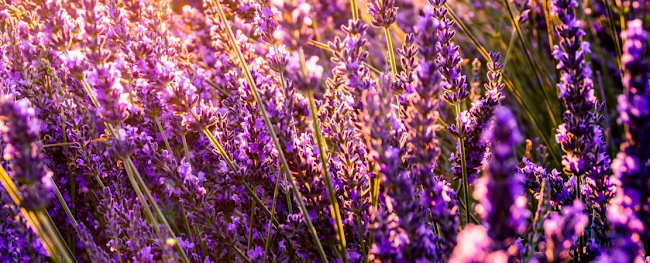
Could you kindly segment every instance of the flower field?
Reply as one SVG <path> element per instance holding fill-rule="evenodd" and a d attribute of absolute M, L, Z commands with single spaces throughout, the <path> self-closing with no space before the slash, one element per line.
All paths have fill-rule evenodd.
<path fill-rule="evenodd" d="M 105 263 L 146 262 L 217 263 L 221 262 L 372 263 L 432 262 L 477 263 L 555 262 L 650 263 L 650 0 L 193 0 L 0 0 L 0 262 L 82 262 Z"/>

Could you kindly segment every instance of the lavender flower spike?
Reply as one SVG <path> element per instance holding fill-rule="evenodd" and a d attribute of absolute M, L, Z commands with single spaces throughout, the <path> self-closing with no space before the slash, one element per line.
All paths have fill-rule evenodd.
<path fill-rule="evenodd" d="M 487 225 L 488 234 L 494 243 L 494 250 L 506 250 L 513 244 L 516 237 L 525 231 L 530 213 L 526 208 L 527 202 L 526 198 L 523 194 L 523 184 L 522 175 L 517 171 L 513 147 L 523 141 L 513 114 L 507 107 L 496 112 L 494 126 L 482 135 L 492 143 L 493 156 L 486 171 L 487 175 L 477 180 L 474 196 L 475 200 L 480 200 L 480 204 L 476 206 L 476 210 Z"/>
<path fill-rule="evenodd" d="M 544 254 L 538 255 L 538 260 L 542 262 L 563 262 L 567 259 L 569 255 L 568 251 L 575 242 L 577 236 L 581 236 L 589 220 L 586 214 L 583 211 L 585 206 L 577 199 L 573 205 L 564 207 L 561 215 L 555 211 L 546 219 L 543 226 L 546 239 L 546 250 Z"/>
<path fill-rule="evenodd" d="M 461 122 L 461 129 L 459 132 L 455 125 L 450 126 L 450 131 L 457 135 L 463 135 L 461 139 L 464 140 L 465 152 L 465 163 L 467 174 L 468 183 L 471 185 L 478 175 L 489 152 L 489 142 L 481 137 L 481 133 L 487 129 L 494 113 L 500 105 L 505 96 L 502 91 L 505 86 L 501 81 L 503 64 L 499 62 L 500 58 L 500 53 L 490 52 L 490 60 L 487 64 L 489 70 L 487 76 L 489 82 L 484 85 L 486 91 L 485 96 L 472 103 L 472 107 L 466 112 L 472 120 L 471 122 Z M 453 171 L 454 179 L 458 180 L 462 178 L 462 169 L 460 145 L 459 142 L 455 156 L 452 158 L 453 164 Z"/>
<path fill-rule="evenodd" d="M 577 176 L 578 186 L 584 183 L 590 188 L 589 195 L 585 197 L 587 206 L 594 211 L 594 222 L 596 234 L 601 241 L 606 240 L 607 221 L 606 216 L 606 207 L 613 194 L 611 185 L 609 181 L 609 166 L 610 160 L 606 152 L 606 146 L 603 139 L 603 131 L 600 125 L 604 117 L 600 113 L 604 107 L 604 103 L 599 103 L 594 95 L 593 82 L 591 78 L 592 72 L 586 58 L 590 53 L 589 43 L 581 40 L 585 33 L 579 26 L 580 22 L 576 17 L 575 10 L 579 4 L 573 0 L 554 0 L 554 4 L 561 22 L 557 29 L 560 39 L 560 43 L 554 47 L 553 55 L 558 62 L 557 68 L 561 71 L 561 78 L 557 86 L 560 91 L 559 97 L 563 100 L 566 107 L 566 111 L 563 117 L 564 123 L 558 127 L 556 139 L 564 151 L 563 162 L 565 174 Z M 580 196 L 580 191 L 575 192 Z"/>
<path fill-rule="evenodd" d="M 32 211 L 46 206 L 49 202 L 52 196 L 51 185 L 51 178 L 53 174 L 42 162 L 43 156 L 37 144 L 39 137 L 39 125 L 34 118 L 34 109 L 30 107 L 28 99 L 23 99 L 14 103 L 12 99 L 4 97 L 0 101 L 0 133 L 7 144 L 3 153 L 3 159 L 10 161 L 10 167 L 12 178 L 18 182 L 23 199 L 22 206 L 28 210 Z"/>
<path fill-rule="evenodd" d="M 462 74 L 461 62 L 463 60 L 459 52 L 459 47 L 453 41 L 456 32 L 453 29 L 455 22 L 446 17 L 448 11 L 445 5 L 448 0 L 428 0 L 433 8 L 433 16 L 439 20 L 443 26 L 437 32 L 439 41 L 436 45 L 438 56 L 437 60 L 440 67 L 440 71 L 444 81 L 442 86 L 445 91 L 443 97 L 449 104 L 456 104 L 469 97 L 469 92 L 466 81 L 466 76 Z"/>
<path fill-rule="evenodd" d="M 396 22 L 397 18 L 397 7 L 395 7 L 395 0 L 382 0 L 378 1 L 369 1 L 368 8 L 368 13 L 373 19 L 372 24 L 379 28 L 388 28 L 392 24 Z"/>
<path fill-rule="evenodd" d="M 369 149 L 369 154 L 377 173 L 381 178 L 385 206 L 374 213 L 374 244 L 369 252 L 371 260 L 385 262 L 416 262 L 435 257 L 436 253 L 436 237 L 431 230 L 425 226 L 423 221 L 425 214 L 414 200 L 416 188 L 408 173 L 403 167 L 399 148 L 394 146 L 398 141 L 401 134 L 399 126 L 395 127 L 390 123 L 397 123 L 394 111 L 390 111 L 387 106 L 391 104 L 393 96 L 388 95 L 388 85 L 380 85 L 381 90 L 368 90 L 364 92 L 365 109 L 363 116 L 365 126 L 362 131 Z M 392 83 L 391 74 L 383 77 L 382 83 Z"/>
<path fill-rule="evenodd" d="M 622 62 L 624 71 L 623 80 L 625 92 L 618 97 L 618 109 L 621 114 L 618 121 L 626 125 L 626 139 L 621 145 L 621 150 L 612 164 L 613 178 L 617 185 L 617 197 L 612 201 L 612 205 L 625 212 L 620 214 L 609 213 L 615 230 L 614 236 L 619 236 L 618 240 L 613 240 L 614 245 L 621 245 L 616 249 L 635 250 L 639 248 L 634 249 L 634 243 L 624 245 L 633 247 L 625 249 L 620 242 L 622 238 L 628 238 L 634 235 L 641 234 L 640 238 L 646 245 L 650 244 L 650 203 L 650 167 L 647 163 L 650 159 L 650 139 L 647 135 L 650 131 L 650 62 L 642 57 L 643 50 L 647 50 L 649 34 L 643 30 L 643 26 L 640 20 L 629 21 L 627 30 L 621 34 L 624 40 Z M 639 221 L 644 225 L 640 228 L 631 223 Z M 621 218 L 622 215 L 628 215 L 628 218 Z"/>
<path fill-rule="evenodd" d="M 411 170 L 412 178 L 422 185 L 421 199 L 424 209 L 428 210 L 432 220 L 439 231 L 440 241 L 439 257 L 443 259 L 448 257 L 456 244 L 456 233 L 458 226 L 458 209 L 454 199 L 455 193 L 443 178 L 434 174 L 433 169 L 436 165 L 440 152 L 436 132 L 439 128 L 436 122 L 439 116 L 438 111 L 440 102 L 439 97 L 440 89 L 438 88 L 441 78 L 437 65 L 426 48 L 422 48 L 424 59 L 419 63 L 417 73 L 422 78 L 417 78 L 414 84 L 412 92 L 402 95 L 406 102 L 404 123 L 409 135 L 407 145 L 411 153 L 410 160 L 413 166 Z M 436 36 L 428 34 L 427 30 L 435 30 L 439 23 L 431 22 L 424 22 L 434 28 L 416 28 L 422 46 L 426 46 L 428 40 L 436 43 Z M 410 36 L 411 43 L 415 42 L 415 36 Z"/>

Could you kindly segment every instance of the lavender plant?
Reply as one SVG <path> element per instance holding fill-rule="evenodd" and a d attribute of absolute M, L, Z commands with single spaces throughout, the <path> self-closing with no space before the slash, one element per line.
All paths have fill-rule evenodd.
<path fill-rule="evenodd" d="M 477 1 L 241 0 L 80 0 L 20 1 L 0 0 L 0 164 L 0 259 L 4 262 L 555 262 L 645 262 L 650 250 L 645 131 L 650 77 L 647 9 L 642 1 Z M 564 111 L 561 125 L 556 124 L 558 111 Z"/>

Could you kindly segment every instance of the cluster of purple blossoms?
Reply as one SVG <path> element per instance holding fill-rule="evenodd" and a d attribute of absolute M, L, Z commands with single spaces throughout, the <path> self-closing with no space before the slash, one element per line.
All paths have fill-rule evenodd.
<path fill-rule="evenodd" d="M 465 146 L 465 153 L 464 157 L 468 183 L 472 184 L 479 174 L 486 158 L 489 154 L 489 142 L 484 138 L 481 135 L 484 130 L 488 129 L 494 113 L 500 105 L 501 102 L 505 97 L 502 91 L 506 84 L 501 83 L 503 64 L 499 62 L 500 58 L 500 53 L 490 53 L 490 60 L 487 64 L 489 70 L 487 76 L 489 82 L 484 85 L 485 91 L 484 97 L 479 98 L 473 102 L 470 109 L 460 114 L 467 117 L 460 122 L 460 129 L 453 125 L 449 128 L 451 132 L 461 137 Z M 458 180 L 462 178 L 462 167 L 460 143 L 458 143 L 456 153 L 450 160 L 454 162 L 453 169 L 454 179 Z"/>
<path fill-rule="evenodd" d="M 626 131 L 625 140 L 621 145 L 621 150 L 612 164 L 613 180 L 617 187 L 616 197 L 611 200 L 608 218 L 612 227 L 612 249 L 604 261 L 611 258 L 613 262 L 641 262 L 642 244 L 649 244 L 650 238 L 648 231 L 650 227 L 650 198 L 648 170 L 648 161 L 650 157 L 647 150 L 650 141 L 646 138 L 650 127 L 647 122 L 650 118 L 650 107 L 648 103 L 650 99 L 650 64 L 647 59 L 643 60 L 643 53 L 648 47 L 649 33 L 643 29 L 641 20 L 629 21 L 627 30 L 622 33 L 624 54 L 621 60 L 624 71 L 623 82 L 625 90 L 618 98 L 618 106 L 620 113 L 619 122 L 625 124 Z"/>
<path fill-rule="evenodd" d="M 525 231 L 530 213 L 526 208 L 527 200 L 524 194 L 522 174 L 517 169 L 513 151 L 513 147 L 523 141 L 514 116 L 509 109 L 503 108 L 496 112 L 493 128 L 485 131 L 483 135 L 485 139 L 491 142 L 492 157 L 486 170 L 486 175 L 477 181 L 473 196 L 480 202 L 476 207 L 476 211 L 481 217 L 488 231 L 488 235 L 492 241 L 492 250 L 506 250 L 513 245 L 517 236 Z"/>
<path fill-rule="evenodd" d="M 454 43 L 453 39 L 456 34 L 454 28 L 455 22 L 447 17 L 448 10 L 445 6 L 447 0 L 429 0 L 429 3 L 432 7 L 432 13 L 435 18 L 439 20 L 442 26 L 437 31 L 438 42 L 435 47 L 438 54 L 436 62 L 440 65 L 440 71 L 444 81 L 442 87 L 445 92 L 443 96 L 444 100 L 451 104 L 457 104 L 468 98 L 470 94 L 467 88 L 466 77 L 462 72 L 461 64 L 462 58 L 459 51 L 460 47 Z"/>
<path fill-rule="evenodd" d="M 594 94 L 592 72 L 587 57 L 591 52 L 588 42 L 581 40 L 586 32 L 579 27 L 580 22 L 576 17 L 577 2 L 570 0 L 558 0 L 553 3 L 561 23 L 556 27 L 560 40 L 559 45 L 554 46 L 553 55 L 558 62 L 557 68 L 562 73 L 558 85 L 559 96 L 564 102 L 566 110 L 563 116 L 564 123 L 557 128 L 556 140 L 564 152 L 562 163 L 566 174 L 576 177 L 578 188 L 585 184 L 589 189 L 585 197 L 580 197 L 582 192 L 576 189 L 577 198 L 585 202 L 594 215 L 593 226 L 595 234 L 602 243 L 606 243 L 608 226 L 606 213 L 608 204 L 613 195 L 613 188 L 609 179 L 610 167 L 610 159 L 607 153 L 602 127 L 604 103 L 599 103 Z"/>
<path fill-rule="evenodd" d="M 559 172 L 554 168 L 549 174 L 544 167 L 537 165 L 524 157 L 522 161 L 525 166 L 519 170 L 523 175 L 525 179 L 525 188 L 529 190 L 537 198 L 541 197 L 542 193 L 542 185 L 546 180 L 547 184 L 546 186 L 550 191 L 550 197 L 553 205 L 560 205 L 571 204 L 575 197 L 571 195 L 572 191 L 572 186 L 569 185 L 569 182 L 565 183 Z"/>
<path fill-rule="evenodd" d="M 517 237 L 525 231 L 530 213 L 526 208 L 526 198 L 523 194 L 523 182 L 517 169 L 513 151 L 513 146 L 521 142 L 522 137 L 513 114 L 508 108 L 502 108 L 495 113 L 495 118 L 492 129 L 486 130 L 483 136 L 492 143 L 493 157 L 486 171 L 487 175 L 477 180 L 474 192 L 474 198 L 481 201 L 476 207 L 477 212 L 483 220 L 483 225 L 467 225 L 458 236 L 458 245 L 455 249 L 449 262 L 509 262 L 509 260 L 515 260 L 524 248 L 521 242 Z"/>
<path fill-rule="evenodd" d="M 275 1 L 265 0 L 70 0 L 24 1 L 0 0 L 0 164 L 0 262 L 318 262 L 322 263 L 401 262 L 647 262 L 650 223 L 647 160 L 649 76 L 647 18 L 632 19 L 643 12 L 638 1 L 621 2 L 631 12 L 593 21 L 592 32 L 577 20 L 576 1 L 553 0 L 553 10 L 526 0 L 481 2 L 379 0 L 360 5 L 358 0 Z M 606 123 L 608 109 L 595 98 L 587 33 L 606 34 L 614 42 L 619 21 L 629 21 L 621 35 L 620 71 L 594 61 L 610 84 L 622 79 L 623 94 L 619 96 L 618 116 L 625 129 Z M 556 82 L 566 109 L 562 125 L 557 128 L 557 145 L 549 144 L 549 116 L 535 112 L 539 105 L 530 99 L 525 84 Z M 513 43 L 520 36 L 523 52 L 533 57 L 553 55 L 558 61 L 559 78 L 542 68 L 550 61 L 535 61 L 529 66 L 542 72 L 532 79 L 519 64 L 522 50 Z M 585 4 L 585 18 L 603 13 L 601 0 Z M 610 178 L 608 148 L 612 154 L 619 138 L 623 138 Z M 614 56 L 614 48 L 605 46 L 595 52 Z M 601 102 L 619 87 L 603 90 Z M 510 44 L 498 42 L 507 39 L 506 28 L 512 30 Z M 546 157 L 564 151 L 562 160 Z M 562 22 L 552 29 L 550 21 Z M 502 51 L 488 53 L 484 47 Z M 533 141 L 540 144 L 533 154 Z"/>

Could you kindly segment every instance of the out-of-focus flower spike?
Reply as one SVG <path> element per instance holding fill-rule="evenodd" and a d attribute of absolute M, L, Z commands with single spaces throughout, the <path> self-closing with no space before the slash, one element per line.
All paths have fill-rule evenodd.
<path fill-rule="evenodd" d="M 493 127 L 485 131 L 483 136 L 491 142 L 492 157 L 486 170 L 487 175 L 479 179 L 475 187 L 474 198 L 480 202 L 476 207 L 477 212 L 483 219 L 487 226 L 488 234 L 493 241 L 495 250 L 507 250 L 517 236 L 525 231 L 530 214 L 526 206 L 528 202 L 523 193 L 523 181 L 516 167 L 515 154 L 513 150 L 515 146 L 523 141 L 514 116 L 508 108 L 501 108 L 495 115 Z"/>
<path fill-rule="evenodd" d="M 612 178 L 613 184 L 617 186 L 616 197 L 612 199 L 607 212 L 612 229 L 612 244 L 609 257 L 617 262 L 635 262 L 640 261 L 642 244 L 639 240 L 646 244 L 650 244 L 650 183 L 650 167 L 647 163 L 650 159 L 650 140 L 647 135 L 650 131 L 650 62 L 643 58 L 643 53 L 648 47 L 649 33 L 643 29 L 643 24 L 641 20 L 628 21 L 628 28 L 622 33 L 624 53 L 621 60 L 624 71 L 622 80 L 626 91 L 618 97 L 619 122 L 624 124 L 626 128 L 625 141 L 620 145 L 621 149 L 612 164 L 612 169 L 614 174 Z"/>

